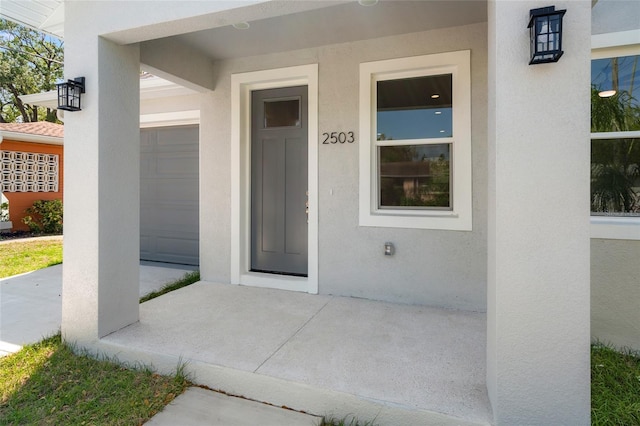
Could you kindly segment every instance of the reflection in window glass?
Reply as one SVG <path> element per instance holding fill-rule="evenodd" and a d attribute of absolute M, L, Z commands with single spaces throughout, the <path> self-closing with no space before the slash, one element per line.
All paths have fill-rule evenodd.
<path fill-rule="evenodd" d="M 426 145 L 382 146 L 378 147 L 379 169 L 379 204 L 379 208 L 390 207 L 426 207 L 452 209 L 450 193 L 451 188 L 450 174 L 451 144 L 428 144 Z"/>
<path fill-rule="evenodd" d="M 452 78 L 451 74 L 400 79 L 377 81 L 377 140 L 399 140 L 452 137 Z"/>
<path fill-rule="evenodd" d="M 592 78 L 591 97 L 592 106 L 591 111 L 591 132 L 631 131 L 640 130 L 640 79 L 640 55 L 628 56 L 592 60 L 591 71 Z"/>
<path fill-rule="evenodd" d="M 300 99 L 290 99 L 288 100 L 265 101 L 264 106 L 265 111 L 264 116 L 264 128 L 293 127 L 300 126 Z"/>
<path fill-rule="evenodd" d="M 591 210 L 594 215 L 640 216 L 640 137 L 624 139 L 614 139 L 592 140 L 591 167 Z"/>

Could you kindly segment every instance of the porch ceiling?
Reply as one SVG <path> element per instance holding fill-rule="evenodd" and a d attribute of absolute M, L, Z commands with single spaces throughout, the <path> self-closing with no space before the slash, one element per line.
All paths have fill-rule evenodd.
<path fill-rule="evenodd" d="M 64 34 L 64 5 L 63 0 L 34 0 L 30 1 L 20 0 L 0 0 L 0 16 L 34 29 L 62 38 Z"/>
<path fill-rule="evenodd" d="M 225 59 L 266 54 L 394 35 L 483 22 L 487 20 L 487 4 L 485 0 L 447 1 L 395 1 L 383 0 L 374 6 L 362 7 L 356 1 L 322 7 L 311 10 L 262 19 L 248 21 L 250 28 L 243 30 L 239 30 L 230 25 L 173 36 L 181 43 L 190 46 L 213 60 Z"/>

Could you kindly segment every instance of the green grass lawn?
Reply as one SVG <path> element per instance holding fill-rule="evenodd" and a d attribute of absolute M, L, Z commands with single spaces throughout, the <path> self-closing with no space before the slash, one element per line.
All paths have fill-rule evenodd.
<path fill-rule="evenodd" d="M 593 425 L 640 425 L 640 353 L 633 353 L 628 351 L 618 352 L 604 345 L 597 344 L 592 346 L 591 353 L 591 378 L 592 406 L 591 412 Z"/>
<path fill-rule="evenodd" d="M 167 284 L 160 289 L 156 291 L 150 293 L 140 298 L 140 303 L 142 303 L 160 296 L 167 293 L 187 286 L 196 282 L 200 280 L 200 271 L 187 272 L 183 277 L 172 282 Z"/>
<path fill-rule="evenodd" d="M 67 345 L 63 344 L 59 334 L 33 345 L 26 346 L 19 352 L 0 359 L 0 423 L 11 425 L 36 424 L 43 425 L 138 425 L 149 419 L 190 385 L 183 373 L 172 377 L 158 375 L 147 369 L 138 370 L 125 368 L 112 362 L 97 360 L 87 356 L 74 354 Z"/>
<path fill-rule="evenodd" d="M 50 266 L 62 263 L 62 240 L 18 241 L 0 244 L 0 278 L 6 277 L 40 269 Z"/>

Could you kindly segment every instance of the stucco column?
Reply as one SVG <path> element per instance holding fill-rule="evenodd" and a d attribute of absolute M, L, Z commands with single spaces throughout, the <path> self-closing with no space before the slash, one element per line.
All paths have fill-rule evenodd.
<path fill-rule="evenodd" d="M 549 2 L 490 0 L 488 6 L 489 150 L 488 299 L 487 385 L 496 423 L 500 425 L 561 425 L 588 425 L 590 421 L 589 311 L 590 307 L 589 233 L 590 107 L 590 1 L 556 1 L 556 9 L 567 9 L 564 19 L 563 57 L 556 63 L 529 66 L 529 39 L 527 27 L 530 9 L 549 6 Z"/>
<path fill-rule="evenodd" d="M 86 93 L 83 97 L 82 111 L 65 113 L 65 190 L 64 247 L 62 333 L 66 341 L 91 342 L 138 320 L 139 274 L 139 172 L 140 168 L 139 99 L 139 46 L 121 46 L 93 34 L 91 26 L 67 25 L 65 37 L 65 74 L 67 78 L 86 76 Z M 80 22 L 74 14 L 76 7 L 67 7 L 66 22 Z"/>

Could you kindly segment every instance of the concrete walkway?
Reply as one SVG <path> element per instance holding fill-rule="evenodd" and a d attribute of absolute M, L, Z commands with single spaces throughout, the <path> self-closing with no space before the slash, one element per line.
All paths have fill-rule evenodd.
<path fill-rule="evenodd" d="M 253 426 L 257 425 L 272 426 L 284 426 L 288 425 L 303 426 L 318 426 L 323 418 L 315 416 L 227 395 L 197 387 L 191 387 L 183 394 L 179 396 L 149 421 L 144 424 L 154 426 L 198 426 L 202 425 L 219 426 Z"/>
<path fill-rule="evenodd" d="M 15 276 L 0 279 L 0 356 L 17 351 L 25 344 L 35 343 L 58 332 L 61 324 L 62 264 Z M 142 296 L 161 288 L 167 283 L 182 277 L 191 267 L 148 262 L 142 262 L 140 268 L 140 295 Z"/>

